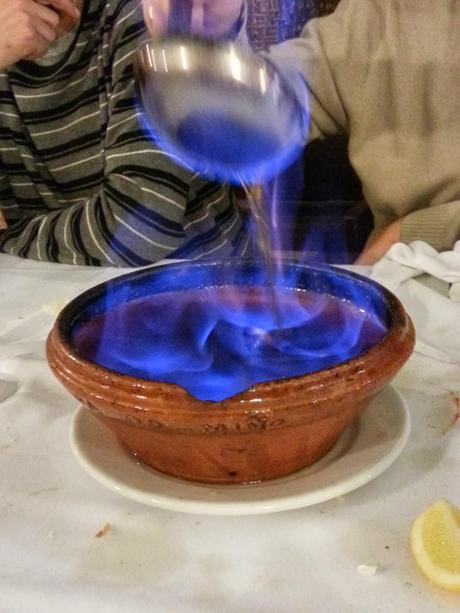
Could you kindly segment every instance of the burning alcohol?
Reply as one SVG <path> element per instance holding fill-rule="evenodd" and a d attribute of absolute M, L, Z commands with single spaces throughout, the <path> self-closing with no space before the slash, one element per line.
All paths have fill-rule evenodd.
<path fill-rule="evenodd" d="M 316 291 L 275 287 L 275 295 L 267 287 L 235 286 L 208 287 L 148 295 L 117 304 L 79 324 L 72 335 L 72 343 L 81 357 L 117 372 L 139 378 L 178 384 L 199 400 L 220 401 L 245 390 L 257 383 L 299 376 L 334 366 L 359 355 L 379 342 L 387 331 L 385 323 L 375 312 L 366 311 L 349 300 Z M 278 309 L 273 310 L 273 298 Z"/>

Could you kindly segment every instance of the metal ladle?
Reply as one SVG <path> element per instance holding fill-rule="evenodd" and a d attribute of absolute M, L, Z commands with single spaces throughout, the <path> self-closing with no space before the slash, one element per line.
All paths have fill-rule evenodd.
<path fill-rule="evenodd" d="M 192 0 L 170 0 L 169 36 L 150 39 L 139 47 L 135 63 L 135 71 L 139 95 L 147 124 L 160 146 L 173 155 L 183 164 L 210 179 L 240 184 L 266 181 L 282 171 L 298 154 L 303 144 L 307 126 L 306 113 L 300 106 L 292 88 L 271 63 L 247 48 L 234 42 L 220 42 L 191 36 Z"/>

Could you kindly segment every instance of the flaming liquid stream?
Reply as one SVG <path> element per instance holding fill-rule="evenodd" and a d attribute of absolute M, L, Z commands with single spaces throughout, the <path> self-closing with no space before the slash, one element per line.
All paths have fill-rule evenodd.
<path fill-rule="evenodd" d="M 271 247 L 271 228 L 266 209 L 264 206 L 262 189 L 260 185 L 250 185 L 246 183 L 243 178 L 239 176 L 240 184 L 246 196 L 250 213 L 256 229 L 256 243 L 262 255 L 264 265 L 268 282 L 268 288 L 271 305 L 275 323 L 278 330 L 282 329 L 282 319 L 276 292 L 275 275 L 275 261 L 272 254 Z"/>

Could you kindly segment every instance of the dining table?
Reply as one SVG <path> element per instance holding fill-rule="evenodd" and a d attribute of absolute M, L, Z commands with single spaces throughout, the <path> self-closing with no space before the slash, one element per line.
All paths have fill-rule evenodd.
<path fill-rule="evenodd" d="M 419 570 L 411 554 L 409 537 L 412 522 L 428 506 L 443 497 L 460 507 L 460 366 L 414 352 L 392 383 L 407 411 L 408 438 L 396 459 L 383 472 L 346 492 L 321 501 L 303 498 L 304 502 L 281 510 L 275 504 L 246 513 L 213 513 L 212 495 L 206 508 L 185 505 L 151 504 L 128 496 L 94 478 L 78 459 L 69 440 L 78 403 L 54 377 L 47 363 L 45 343 L 57 315 L 66 303 L 89 288 L 129 271 L 125 269 L 80 267 L 27 260 L 3 254 L 0 258 L 0 531 L 0 613 L 230 613 L 245 612 L 284 613 L 428 613 L 460 611 L 460 596 L 432 585 Z M 352 266 L 351 270 L 368 276 L 369 268 Z"/>

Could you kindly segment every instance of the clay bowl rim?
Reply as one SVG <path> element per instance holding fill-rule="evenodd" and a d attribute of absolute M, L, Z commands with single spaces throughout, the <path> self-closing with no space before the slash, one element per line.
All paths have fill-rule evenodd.
<path fill-rule="evenodd" d="M 83 292 L 70 301 L 59 314 L 47 339 L 47 357 L 51 367 L 62 383 L 62 375 L 56 365 L 56 361 L 62 362 L 62 356 L 80 368 L 88 369 L 94 373 L 91 379 L 115 379 L 122 384 L 124 391 L 142 392 L 152 398 L 158 395 L 159 390 L 174 398 L 174 402 L 186 402 L 189 408 L 220 407 L 225 410 L 227 416 L 255 411 L 253 406 L 245 406 L 255 399 L 273 398 L 273 389 L 277 390 L 276 396 L 281 395 L 284 388 L 309 390 L 314 387 L 330 394 L 330 384 L 347 375 L 354 374 L 360 381 L 359 389 L 379 387 L 379 379 L 384 383 L 400 369 L 412 352 L 415 339 L 411 339 L 410 347 L 392 361 L 391 375 L 378 376 L 371 382 L 366 380 L 366 364 L 373 355 L 386 354 L 386 349 L 399 337 L 415 336 L 412 323 L 398 298 L 390 291 L 375 281 L 358 273 L 332 265 L 302 263 L 291 259 L 283 260 L 282 266 L 301 268 L 349 279 L 357 284 L 378 292 L 387 316 L 388 330 L 379 342 L 354 357 L 327 368 L 297 376 L 258 383 L 222 401 L 199 400 L 178 384 L 140 378 L 118 372 L 81 357 L 70 343 L 70 334 L 73 326 L 79 318 L 79 312 L 100 296 L 111 286 L 122 284 L 127 281 L 167 270 L 190 268 L 216 267 L 224 265 L 239 267 L 251 265 L 260 266 L 260 262 L 252 258 L 232 259 L 183 261 L 151 266 L 130 272 L 99 284 Z M 184 415 L 184 408 L 175 410 L 168 407 L 168 414 Z M 158 408 L 158 413 L 166 412 Z"/>

